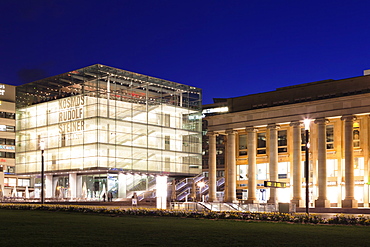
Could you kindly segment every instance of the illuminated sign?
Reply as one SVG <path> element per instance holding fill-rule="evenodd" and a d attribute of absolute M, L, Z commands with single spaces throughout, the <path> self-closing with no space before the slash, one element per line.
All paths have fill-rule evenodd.
<path fill-rule="evenodd" d="M 228 112 L 229 108 L 228 110 L 228 107 L 218 107 L 214 108 L 204 109 L 202 112 L 203 114 L 216 113 Z"/>
<path fill-rule="evenodd" d="M 188 118 L 190 120 L 197 120 L 202 118 L 202 116 L 200 115 L 189 115 Z"/>
<path fill-rule="evenodd" d="M 85 103 L 85 99 L 83 95 L 79 95 L 74 97 L 70 97 L 59 100 L 59 108 L 60 110 L 58 114 L 59 124 L 59 130 L 60 134 L 63 134 L 77 132 L 84 130 L 83 109 Z"/>
<path fill-rule="evenodd" d="M 282 188 L 286 188 L 286 183 L 284 182 L 267 181 L 266 181 L 264 181 L 264 187 Z"/>

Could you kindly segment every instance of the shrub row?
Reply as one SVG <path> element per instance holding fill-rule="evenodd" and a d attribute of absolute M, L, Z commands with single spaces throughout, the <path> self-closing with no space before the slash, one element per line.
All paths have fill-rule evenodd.
<path fill-rule="evenodd" d="M 73 212 L 99 214 L 107 214 L 117 216 L 131 215 L 142 216 L 154 216 L 171 217 L 194 218 L 217 219 L 231 219 L 238 220 L 261 221 L 285 222 L 307 224 L 333 224 L 356 225 L 361 225 L 370 226 L 370 217 L 361 215 L 357 217 L 350 215 L 339 214 L 327 219 L 315 214 L 302 214 L 272 213 L 250 212 L 234 212 L 224 211 L 220 212 L 214 211 L 199 211 L 181 210 L 163 209 L 141 208 L 132 208 L 126 209 L 118 207 L 91 206 L 61 205 L 24 204 L 0 204 L 0 209 L 25 210 L 35 210 L 58 211 Z"/>

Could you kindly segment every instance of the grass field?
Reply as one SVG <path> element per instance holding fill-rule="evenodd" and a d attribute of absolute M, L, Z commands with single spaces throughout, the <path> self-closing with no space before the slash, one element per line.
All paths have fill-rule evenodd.
<path fill-rule="evenodd" d="M 228 220 L 190 219 L 189 218 L 128 216 L 114 217 L 107 215 L 100 215 L 62 212 L 14 210 L 0 209 L 0 246 L 129 246 L 262 246 L 370 246 L 370 227 L 362 226 L 322 225 L 309 225 L 282 223 L 260 222 L 252 222 Z"/>

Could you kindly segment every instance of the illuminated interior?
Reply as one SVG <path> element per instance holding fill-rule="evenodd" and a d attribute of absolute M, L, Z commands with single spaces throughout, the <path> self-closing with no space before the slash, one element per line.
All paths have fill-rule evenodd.
<path fill-rule="evenodd" d="M 17 146 L 16 169 L 18 174 L 39 174 L 41 168 L 40 141 L 45 141 L 45 170 L 48 175 L 68 177 L 70 172 L 74 172 L 79 176 L 85 171 L 97 174 L 114 174 L 130 172 L 156 175 L 165 174 L 171 176 L 192 176 L 201 172 L 201 89 L 101 65 L 94 65 L 88 67 L 17 87 Z M 68 181 L 60 185 L 67 187 Z M 99 191 L 103 190 L 101 185 Z"/>

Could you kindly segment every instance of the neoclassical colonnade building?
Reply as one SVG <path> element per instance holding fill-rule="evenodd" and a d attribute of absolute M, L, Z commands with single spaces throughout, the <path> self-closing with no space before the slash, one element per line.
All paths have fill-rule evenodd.
<path fill-rule="evenodd" d="M 208 132 L 208 171 L 210 191 L 209 200 L 216 201 L 216 173 L 217 169 L 216 162 L 217 153 L 216 146 L 216 136 L 225 135 L 225 184 L 224 201 L 232 203 L 242 198 L 248 203 L 266 202 L 270 203 L 285 202 L 295 203 L 299 208 L 305 205 L 306 188 L 304 167 L 305 159 L 305 132 L 303 124 L 305 119 L 310 120 L 309 129 L 309 202 L 311 207 L 334 207 L 353 208 L 369 206 L 369 150 L 370 134 L 369 130 L 370 100 L 370 71 L 365 71 L 364 76 L 338 80 L 328 80 L 280 88 L 270 92 L 225 99 L 223 104 L 229 108 L 227 113 L 206 117 Z M 286 188 L 274 188 L 264 187 L 264 181 L 286 182 Z M 241 196 L 237 195 L 237 191 L 242 191 Z"/>

